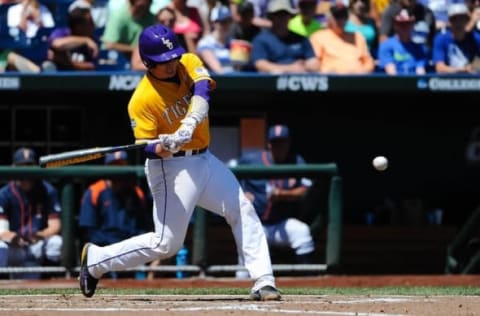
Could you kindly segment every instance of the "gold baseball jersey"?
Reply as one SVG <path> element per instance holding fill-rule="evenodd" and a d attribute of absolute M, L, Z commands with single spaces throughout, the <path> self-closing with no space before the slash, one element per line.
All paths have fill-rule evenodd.
<path fill-rule="evenodd" d="M 178 65 L 177 72 L 179 83 L 157 79 L 147 72 L 141 80 L 135 90 L 128 105 L 128 112 L 134 136 L 136 140 L 153 139 L 157 138 L 161 134 L 170 134 L 175 132 L 181 124 L 181 121 L 186 115 L 190 109 L 190 103 L 195 82 L 202 80 L 210 80 L 210 90 L 215 89 L 216 83 L 210 76 L 199 57 L 194 54 L 186 53 L 182 55 Z M 199 149 L 207 147 L 210 142 L 209 122 L 207 116 L 203 121 L 198 124 L 193 134 L 192 140 L 181 148 L 182 150 Z"/>

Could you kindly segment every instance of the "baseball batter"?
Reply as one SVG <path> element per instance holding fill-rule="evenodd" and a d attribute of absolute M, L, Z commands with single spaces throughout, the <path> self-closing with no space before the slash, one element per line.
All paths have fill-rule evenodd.
<path fill-rule="evenodd" d="M 215 83 L 199 58 L 181 47 L 171 29 L 159 24 L 147 27 L 140 35 L 139 48 L 141 58 L 148 70 L 131 97 L 128 108 L 132 129 L 137 142 L 148 140 L 145 171 L 149 187 L 153 196 L 153 212 L 155 231 L 137 236 L 103 247 L 88 243 L 83 248 L 81 257 L 80 286 L 82 293 L 88 298 L 94 294 L 99 279 L 105 272 L 123 270 L 147 263 L 156 259 L 160 260 L 174 256 L 184 243 L 188 225 L 196 205 L 224 217 L 231 227 L 240 254 L 254 282 L 250 297 L 255 300 L 279 300 L 281 296 L 275 285 L 267 241 L 260 221 L 251 202 L 246 197 L 234 174 L 207 149 L 210 141 L 208 116 L 210 93 L 215 87 Z"/>

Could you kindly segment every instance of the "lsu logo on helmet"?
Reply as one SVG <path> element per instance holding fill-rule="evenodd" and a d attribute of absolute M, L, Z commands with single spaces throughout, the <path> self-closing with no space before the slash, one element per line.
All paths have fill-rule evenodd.
<path fill-rule="evenodd" d="M 174 47 L 174 45 L 170 39 L 163 37 L 161 39 L 163 44 L 170 50 L 172 50 Z"/>

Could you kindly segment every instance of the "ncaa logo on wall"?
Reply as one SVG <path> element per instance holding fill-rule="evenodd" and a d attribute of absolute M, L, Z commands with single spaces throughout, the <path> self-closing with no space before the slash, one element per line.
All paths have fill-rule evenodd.
<path fill-rule="evenodd" d="M 327 91 L 329 87 L 328 77 L 326 76 L 297 75 L 295 76 L 281 76 L 277 78 L 277 83 L 276 87 L 278 91 Z"/>
<path fill-rule="evenodd" d="M 137 85 L 141 79 L 143 77 L 140 75 L 111 75 L 110 78 L 109 86 L 109 90 L 122 90 L 126 91 L 133 90 Z"/>

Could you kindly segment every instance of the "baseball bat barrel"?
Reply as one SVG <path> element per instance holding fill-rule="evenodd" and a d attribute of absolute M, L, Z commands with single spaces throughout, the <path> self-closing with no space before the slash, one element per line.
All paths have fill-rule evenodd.
<path fill-rule="evenodd" d="M 141 143 L 129 144 L 125 145 L 104 147 L 98 147 L 76 150 L 41 156 L 39 160 L 39 165 L 44 168 L 58 167 L 80 163 L 93 160 L 104 157 L 108 153 L 114 152 L 122 150 L 129 150 L 146 147 L 147 142 L 143 142 Z"/>

